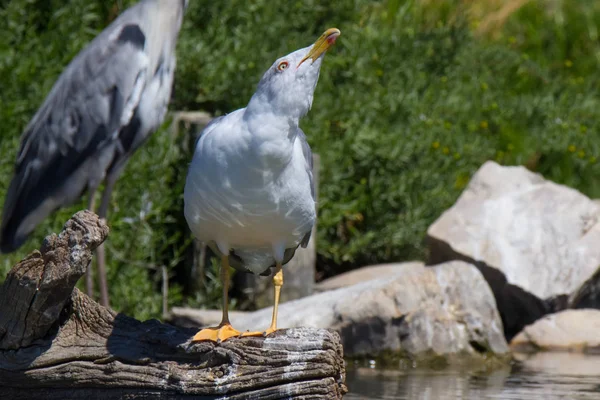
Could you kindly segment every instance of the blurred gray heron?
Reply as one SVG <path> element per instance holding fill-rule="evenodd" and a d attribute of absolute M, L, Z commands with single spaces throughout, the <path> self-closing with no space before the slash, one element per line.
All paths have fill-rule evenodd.
<path fill-rule="evenodd" d="M 99 217 L 106 218 L 112 189 L 129 158 L 161 124 L 165 116 L 171 93 L 175 67 L 175 46 L 188 0 L 143 0 L 122 13 L 70 62 L 23 133 L 14 173 L 4 204 L 0 234 L 0 251 L 9 253 L 21 246 L 39 223 L 55 210 L 78 200 L 86 190 L 90 193 L 88 208 L 93 211 L 95 192 L 103 181 L 105 186 L 98 211 Z M 100 291 L 102 304 L 108 305 L 104 252 L 102 246 L 97 252 Z M 93 279 L 88 267 L 87 283 L 88 295 L 93 289 Z"/>
<path fill-rule="evenodd" d="M 277 328 L 277 311 L 283 279 L 282 266 L 292 258 L 298 246 L 307 246 L 316 217 L 315 190 L 312 172 L 312 154 L 304 133 L 299 127 L 299 121 L 310 110 L 324 55 L 341 33 L 338 29 L 333 28 L 328 30 L 312 45 L 289 54 L 277 60 L 264 74 L 247 106 L 211 122 L 204 130 L 197 143 L 192 162 L 189 168 L 184 191 L 185 217 L 192 232 L 200 241 L 208 243 L 215 252 L 221 256 L 221 278 L 223 285 L 223 314 L 220 326 L 203 329 L 194 336 L 194 340 L 222 341 L 241 334 L 231 326 L 228 316 L 228 271 L 230 265 L 241 271 L 267 275 L 274 266 L 274 306 L 271 326 L 264 331 L 243 333 L 251 336 L 273 333 Z"/>

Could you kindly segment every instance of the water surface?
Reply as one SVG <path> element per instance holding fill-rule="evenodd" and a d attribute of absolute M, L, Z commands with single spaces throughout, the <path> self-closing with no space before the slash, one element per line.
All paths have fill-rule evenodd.
<path fill-rule="evenodd" d="M 600 399 L 600 356 L 593 356 L 571 353 L 539 353 L 532 356 L 517 356 L 519 361 L 509 367 L 488 371 L 472 371 L 452 369 L 434 370 L 405 368 L 396 370 L 347 366 L 347 382 L 350 392 L 343 398 L 347 400 L 438 399 L 516 399 L 520 400 L 539 399 L 571 399 L 575 400 Z"/>

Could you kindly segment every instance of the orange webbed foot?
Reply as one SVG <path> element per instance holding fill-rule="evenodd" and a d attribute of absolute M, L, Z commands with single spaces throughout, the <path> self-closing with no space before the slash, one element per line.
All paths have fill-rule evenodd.
<path fill-rule="evenodd" d="M 223 324 L 216 327 L 211 327 L 205 328 L 198 332 L 192 339 L 193 342 L 200 341 L 212 341 L 218 343 L 223 342 L 233 337 L 240 337 L 241 332 L 235 329 L 229 324 Z"/>

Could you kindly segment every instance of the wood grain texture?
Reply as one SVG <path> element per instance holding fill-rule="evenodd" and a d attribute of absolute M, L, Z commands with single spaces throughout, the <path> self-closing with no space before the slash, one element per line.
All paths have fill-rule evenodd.
<path fill-rule="evenodd" d="M 76 214 L 66 225 L 62 234 L 49 236 L 39 252 L 35 252 L 10 271 L 0 293 L 0 398 L 22 399 L 37 398 L 53 399 L 76 398 L 155 398 L 164 399 L 193 397 L 204 399 L 340 399 L 346 391 L 342 348 L 338 334 L 328 330 L 304 328 L 281 330 L 267 337 L 232 339 L 221 344 L 207 342 L 191 343 L 195 329 L 181 329 L 153 320 L 142 322 L 104 308 L 74 287 L 90 262 L 93 250 L 108 234 L 107 226 L 92 213 L 85 211 Z"/>

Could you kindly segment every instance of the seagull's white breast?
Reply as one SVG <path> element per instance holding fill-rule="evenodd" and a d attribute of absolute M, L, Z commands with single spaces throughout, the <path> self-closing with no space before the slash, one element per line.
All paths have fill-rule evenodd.
<path fill-rule="evenodd" d="M 315 203 L 311 195 L 310 180 L 306 170 L 306 163 L 299 140 L 291 141 L 286 138 L 269 140 L 268 135 L 258 147 L 256 137 L 244 126 L 242 109 L 228 115 L 207 128 L 198 142 L 188 174 L 184 193 L 185 216 L 192 231 L 199 240 L 206 242 L 215 241 L 221 250 L 237 249 L 245 252 L 269 253 L 270 263 L 279 251 L 281 258 L 286 248 L 296 247 L 315 222 L 316 216 Z M 278 159 L 277 149 L 281 149 L 281 155 L 288 155 Z"/>

